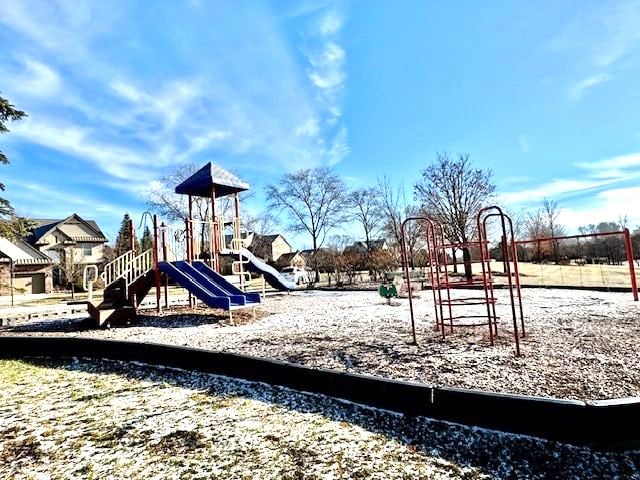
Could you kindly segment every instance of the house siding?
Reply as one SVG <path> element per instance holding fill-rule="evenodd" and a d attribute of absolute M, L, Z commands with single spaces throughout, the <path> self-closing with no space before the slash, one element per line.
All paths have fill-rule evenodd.
<path fill-rule="evenodd" d="M 272 261 L 276 262 L 282 255 L 287 253 L 291 253 L 291 247 L 282 236 L 278 236 L 273 242 L 271 246 Z"/>
<path fill-rule="evenodd" d="M 52 265 L 14 265 L 14 292 L 15 294 L 46 293 L 51 293 L 53 289 L 52 269 Z M 0 295 L 11 295 L 11 278 L 10 263 L 2 263 L 0 266 Z M 33 287 L 40 284 L 40 280 L 32 278 L 36 276 L 44 276 L 44 291 L 33 292 Z M 21 287 L 27 288 L 24 292 L 19 291 L 15 291 L 15 289 Z"/>
<path fill-rule="evenodd" d="M 38 246 L 39 250 L 57 262 L 59 258 L 58 248 L 63 248 L 68 252 L 73 248 L 74 257 L 78 259 L 79 263 L 88 264 L 100 264 L 104 259 L 104 253 L 105 247 L 104 243 L 88 242 L 77 242 L 72 245 L 63 245 L 64 237 L 55 233 L 43 237 L 39 242 Z M 91 245 L 91 256 L 84 255 L 84 245 Z"/>

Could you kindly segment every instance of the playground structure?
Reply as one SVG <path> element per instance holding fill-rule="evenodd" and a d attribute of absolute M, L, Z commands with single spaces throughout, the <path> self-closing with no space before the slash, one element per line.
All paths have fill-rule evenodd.
<path fill-rule="evenodd" d="M 256 257 L 242 246 L 239 193 L 250 189 L 248 184 L 218 166 L 208 163 L 174 189 L 176 193 L 188 195 L 188 214 L 183 228 L 158 223 L 157 216 L 153 216 L 154 246 L 150 249 L 139 253 L 135 251 L 133 226 L 131 222 L 131 244 L 129 250 L 106 265 L 101 277 L 105 284 L 104 299 L 98 306 L 88 302 L 89 313 L 98 327 L 110 326 L 115 322 L 126 322 L 135 318 L 137 308 L 151 289 L 155 287 L 157 312 L 161 311 L 161 291 L 164 284 L 164 305 L 168 307 L 167 288 L 169 278 L 189 292 L 189 307 L 193 306 L 195 297 L 208 306 L 229 311 L 230 317 L 233 310 L 254 307 L 261 302 L 261 294 L 244 292 L 251 272 L 257 272 L 273 287 L 279 290 L 294 290 L 296 286 L 282 277 L 279 272 Z M 206 198 L 210 203 L 210 219 L 203 220 L 193 219 L 193 196 Z M 222 256 L 232 257 L 232 273 L 239 276 L 239 286 L 232 283 L 222 275 Z M 233 205 L 232 217 L 228 221 L 220 203 L 230 197 Z M 227 226 L 232 234 L 226 235 Z"/>
<path fill-rule="evenodd" d="M 520 288 L 517 253 L 511 220 L 497 205 L 481 209 L 476 217 L 477 240 L 464 243 L 451 243 L 446 239 L 443 225 L 427 217 L 421 216 L 406 218 L 402 225 L 402 236 L 401 249 L 406 282 L 410 283 L 409 259 L 406 243 L 406 225 L 410 222 L 422 222 L 428 259 L 428 275 L 430 280 L 435 310 L 435 329 L 439 330 L 444 340 L 447 332 L 452 333 L 456 327 L 466 327 L 487 326 L 491 345 L 498 334 L 498 317 L 496 313 L 496 303 L 487 229 L 488 221 L 497 218 L 503 255 L 503 261 L 509 294 L 513 327 L 513 333 L 516 355 L 520 356 L 520 339 L 525 337 L 525 327 Z M 478 252 L 479 256 L 478 260 L 465 259 L 463 264 L 480 263 L 481 273 L 468 277 L 457 277 L 449 273 L 449 250 L 465 250 Z M 417 344 L 412 290 L 408 284 L 407 288 L 410 310 L 413 343 Z M 472 306 L 481 307 L 481 312 L 469 312 Z"/>

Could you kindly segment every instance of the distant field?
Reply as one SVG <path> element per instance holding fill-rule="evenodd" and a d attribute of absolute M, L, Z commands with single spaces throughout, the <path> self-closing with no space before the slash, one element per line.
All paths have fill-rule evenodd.
<path fill-rule="evenodd" d="M 623 287 L 630 288 L 631 284 L 628 266 L 626 264 L 620 265 L 579 265 L 573 264 L 567 265 L 541 264 L 526 262 L 518 262 L 521 285 L 546 286 L 598 287 L 602 288 L 613 287 L 618 288 Z M 504 271 L 502 262 L 491 261 L 491 269 L 494 275 L 495 284 L 506 284 L 506 277 L 502 275 Z M 474 275 L 481 274 L 481 265 L 477 263 L 472 266 Z M 640 266 L 635 265 L 635 269 L 637 282 L 640 286 Z M 453 274 L 453 266 L 449 264 L 448 273 Z M 463 273 L 462 265 L 458 265 L 458 273 Z M 513 273 L 513 263 L 511 269 Z"/>
<path fill-rule="evenodd" d="M 631 287 L 628 265 L 567 265 L 537 264 L 526 262 L 518 262 L 522 285 L 581 286 L 608 287 Z M 502 271 L 502 264 L 497 262 L 491 266 L 493 270 Z M 638 276 L 640 267 L 636 267 L 636 278 L 640 280 Z"/>

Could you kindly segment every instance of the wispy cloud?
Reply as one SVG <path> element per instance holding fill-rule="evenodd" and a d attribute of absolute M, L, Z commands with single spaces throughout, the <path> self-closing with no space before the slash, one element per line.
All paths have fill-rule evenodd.
<path fill-rule="evenodd" d="M 307 55 L 309 66 L 307 73 L 310 80 L 317 90 L 318 98 L 329 114 L 327 120 L 330 124 L 337 122 L 342 113 L 341 102 L 346 75 L 344 69 L 346 57 L 345 51 L 338 43 L 338 35 L 343 24 L 341 16 L 335 11 L 329 10 L 321 15 L 312 27 L 310 36 L 314 41 L 307 48 Z"/>
<path fill-rule="evenodd" d="M 308 120 L 297 128 L 295 132 L 309 132 L 315 129 L 326 132 L 329 139 L 323 138 L 317 143 L 321 148 L 324 161 L 330 165 L 338 163 L 350 153 L 348 142 L 348 131 L 341 119 L 344 93 L 347 76 L 345 71 L 346 53 L 340 44 L 340 33 L 344 23 L 344 16 L 331 6 L 321 10 L 314 16 L 306 33 L 303 47 L 308 63 L 306 74 L 315 92 L 314 99 L 318 109 L 317 113 L 319 118 Z"/>
<path fill-rule="evenodd" d="M 632 51 L 637 48 L 640 43 L 640 31 L 638 27 L 640 20 L 640 0 L 624 0 L 608 2 L 596 3 L 596 8 L 585 8 L 576 17 L 562 32 L 551 41 L 550 46 L 557 51 L 578 54 L 593 66 L 597 68 L 607 67 L 617 62 Z"/>
<path fill-rule="evenodd" d="M 334 165 L 339 162 L 344 158 L 350 153 L 350 148 L 348 144 L 347 137 L 347 129 L 343 125 L 340 129 L 332 141 L 331 146 L 328 152 L 329 165 Z"/>
<path fill-rule="evenodd" d="M 5 80 L 5 88 L 22 93 L 26 96 L 35 97 L 48 97 L 60 94 L 60 91 L 62 82 L 60 76 L 55 69 L 48 65 L 28 57 L 19 58 L 19 67 L 11 69 Z"/>
<path fill-rule="evenodd" d="M 131 148 L 101 142 L 95 138 L 99 135 L 91 129 L 74 126 L 54 125 L 55 121 L 41 122 L 30 119 L 27 119 L 13 127 L 14 136 L 23 138 L 37 144 L 78 158 L 82 161 L 92 163 L 109 175 L 121 179 L 128 179 L 143 180 L 152 176 L 153 172 L 146 168 L 149 162 L 143 152 L 138 152 Z"/>
<path fill-rule="evenodd" d="M 518 142 L 522 152 L 526 154 L 530 153 L 530 146 L 527 137 L 522 134 L 518 136 Z"/>
<path fill-rule="evenodd" d="M 600 84 L 608 82 L 612 80 L 612 76 L 608 74 L 601 73 L 590 76 L 578 82 L 574 85 L 568 89 L 567 94 L 568 98 L 573 101 L 576 101 L 582 98 L 587 91 Z"/>
<path fill-rule="evenodd" d="M 163 76 L 145 75 L 139 64 L 157 61 L 152 57 L 124 56 L 114 61 L 104 46 L 123 37 L 119 26 L 125 22 L 123 5 L 117 2 L 108 9 L 88 1 L 56 0 L 55 4 L 40 0 L 25 0 L 0 11 L 0 23 L 26 40 L 24 52 L 16 50 L 12 68 L 20 73 L 10 90 L 20 95 L 20 105 L 29 112 L 31 119 L 16 126 L 16 134 L 10 141 L 32 142 L 93 164 L 105 173 L 105 186 L 125 177 L 141 184 L 162 172 L 139 168 L 146 162 L 161 168 L 182 163 L 196 162 L 213 154 L 219 158 L 245 157 L 255 154 L 268 158 L 270 162 L 253 162 L 253 169 L 290 169 L 337 163 L 349 152 L 346 128 L 340 122 L 345 75 L 344 71 L 345 53 L 337 40 L 345 19 L 328 5 L 314 3 L 298 11 L 297 15 L 308 15 L 306 34 L 300 40 L 308 51 L 308 66 L 299 65 L 293 52 L 302 45 L 291 45 L 280 29 L 279 19 L 263 4 L 235 8 L 228 13 L 242 18 L 242 22 L 227 22 L 225 28 L 213 29 L 204 21 L 199 37 L 221 45 L 234 45 L 230 50 L 220 50 L 212 59 L 209 50 L 198 45 L 181 45 L 182 35 L 174 42 L 176 51 L 163 53 L 162 62 L 171 62 L 174 54 L 189 73 Z M 194 5 L 179 15 L 203 15 L 204 5 Z M 99 53 L 92 51 L 98 37 L 105 41 Z M 9 68 L 8 61 L 0 56 L 0 72 Z M 154 50 L 133 43 L 144 55 Z M 170 40 L 171 31 L 163 32 Z"/>
<path fill-rule="evenodd" d="M 586 170 L 589 177 L 597 179 L 611 180 L 628 181 L 635 179 L 640 178 L 640 153 L 634 153 L 612 157 L 593 162 L 579 162 L 575 164 L 578 167 Z"/>
<path fill-rule="evenodd" d="M 502 200 L 513 207 L 522 208 L 536 208 L 542 199 L 549 198 L 558 201 L 562 206 L 562 222 L 569 228 L 574 229 L 580 226 L 601 221 L 617 221 L 618 217 L 629 214 L 632 222 L 640 222 L 640 216 L 636 214 L 633 206 L 640 202 L 640 187 L 634 186 L 640 178 L 640 153 L 632 153 L 590 162 L 577 162 L 573 165 L 577 167 L 573 178 L 557 178 L 526 189 L 508 191 L 501 194 Z"/>
<path fill-rule="evenodd" d="M 611 221 L 615 222 L 627 215 L 632 223 L 629 228 L 636 227 L 635 222 L 640 222 L 640 219 L 632 206 L 640 203 L 640 187 L 627 187 L 606 190 L 596 194 L 590 202 L 579 205 L 562 208 L 562 221 L 564 225 L 571 229 L 577 229 L 578 227 L 601 222 L 602 221 Z"/>
<path fill-rule="evenodd" d="M 530 189 L 507 192 L 503 192 L 501 196 L 505 202 L 512 204 L 522 204 L 526 205 L 535 204 L 545 198 L 558 199 L 568 195 L 575 195 L 587 192 L 597 188 L 605 186 L 613 182 L 605 180 L 585 180 L 563 179 L 555 179 L 549 182 Z"/>
<path fill-rule="evenodd" d="M 640 167 L 640 153 L 631 153 L 633 154 L 622 155 L 593 162 L 580 162 L 576 163 L 576 166 L 590 170 L 614 170 L 616 171 L 627 168 Z"/>
<path fill-rule="evenodd" d="M 60 189 L 41 182 L 24 182 L 19 189 L 11 189 L 10 199 L 14 204 L 19 206 L 17 210 L 19 215 L 35 218 L 47 217 L 52 218 L 65 218 L 72 212 L 77 213 L 84 218 L 93 219 L 97 216 L 109 218 L 115 225 L 122 218 L 123 212 L 128 209 L 120 204 L 108 202 L 96 197 L 92 197 L 86 192 L 74 194 L 67 189 Z M 42 202 L 43 197 L 47 199 L 46 203 Z M 129 209 L 133 215 L 133 210 Z M 138 218 L 138 214 L 133 218 Z"/>
<path fill-rule="evenodd" d="M 567 98 L 571 101 L 578 101 L 591 89 L 613 79 L 612 70 L 624 60 L 628 63 L 636 61 L 633 55 L 640 47 L 640 0 L 619 0 L 617 1 L 597 3 L 595 7 L 585 7 L 576 16 L 549 44 L 552 50 L 570 57 L 572 63 L 581 74 L 582 78 L 574 82 L 567 90 Z"/>

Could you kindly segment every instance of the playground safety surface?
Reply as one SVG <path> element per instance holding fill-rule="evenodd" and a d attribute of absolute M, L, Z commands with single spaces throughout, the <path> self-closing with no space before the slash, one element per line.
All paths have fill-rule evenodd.
<path fill-rule="evenodd" d="M 501 321 L 497 345 L 490 347 L 486 328 L 458 328 L 443 340 L 433 329 L 433 306 L 430 292 L 424 290 L 415 304 L 419 345 L 411 345 L 407 300 L 397 299 L 390 306 L 374 292 L 302 292 L 268 297 L 258 309 L 257 320 L 235 318 L 240 325 L 229 324 L 227 314 L 207 309 L 167 311 L 158 316 L 152 310 L 142 312 L 138 322 L 132 326 L 104 331 L 86 330 L 75 320 L 42 321 L 0 328 L 0 333 L 27 335 L 62 335 L 161 343 L 224 351 L 280 360 L 312 367 L 320 367 L 387 378 L 417 381 L 435 386 L 470 388 L 484 391 L 572 399 L 584 401 L 640 396 L 640 359 L 636 348 L 640 339 L 640 329 L 637 325 L 638 304 L 633 302 L 628 293 L 619 293 L 546 289 L 524 289 L 523 298 L 527 335 L 521 344 L 523 356 L 515 357 L 509 321 Z M 503 318 L 510 318 L 506 291 L 498 291 L 498 314 Z"/>

